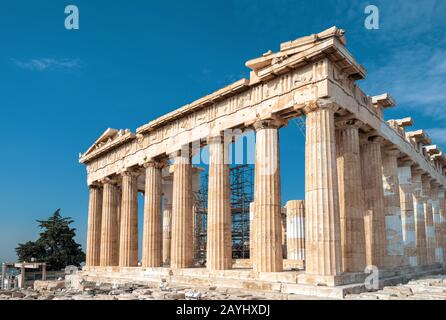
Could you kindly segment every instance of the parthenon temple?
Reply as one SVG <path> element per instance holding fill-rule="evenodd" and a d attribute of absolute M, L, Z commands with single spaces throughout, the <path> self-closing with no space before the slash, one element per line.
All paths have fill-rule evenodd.
<path fill-rule="evenodd" d="M 411 131 L 412 118 L 384 120 L 385 109 L 395 107 L 395 101 L 388 93 L 370 97 L 360 89 L 356 81 L 366 78 L 366 71 L 346 49 L 346 38 L 343 30 L 333 27 L 322 32 L 280 44 L 279 52 L 270 51 L 245 63 L 250 70 L 249 79 L 242 79 L 139 127 L 136 131 L 108 129 L 79 159 L 87 168 L 89 192 L 87 259 L 82 275 L 87 279 L 106 281 L 163 281 L 261 289 L 284 292 L 334 295 L 364 289 L 368 276 L 377 270 L 380 285 L 393 281 L 404 281 L 426 274 L 444 273 L 446 257 L 446 157 L 423 130 Z M 234 258 L 232 247 L 230 164 L 229 148 L 248 129 L 255 134 L 255 152 L 253 198 L 249 220 L 249 255 Z M 297 117 L 305 122 L 305 192 L 305 198 L 282 202 L 279 131 Z M 199 177 L 203 169 L 190 161 L 204 147 L 209 147 L 206 217 L 206 251 L 204 263 L 197 265 L 194 253 L 194 190 L 199 188 Z M 142 248 L 138 248 L 138 193 L 144 194 L 144 210 Z"/>

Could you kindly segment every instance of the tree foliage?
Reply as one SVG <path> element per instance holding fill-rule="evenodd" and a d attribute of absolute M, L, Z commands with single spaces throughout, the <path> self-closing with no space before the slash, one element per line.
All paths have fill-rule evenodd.
<path fill-rule="evenodd" d="M 80 244 L 77 244 L 74 239 L 76 229 L 69 226 L 74 221 L 69 217 L 62 217 L 60 214 L 60 209 L 58 209 L 46 220 L 37 220 L 39 227 L 43 230 L 40 234 L 39 238 L 36 242 L 29 241 L 23 244 L 19 244 L 16 251 L 19 261 L 24 262 L 29 262 L 33 258 L 38 262 L 46 262 L 49 270 L 59 270 L 64 268 L 69 265 L 74 265 L 79 266 L 81 262 L 85 261 L 85 255 L 82 250 Z"/>

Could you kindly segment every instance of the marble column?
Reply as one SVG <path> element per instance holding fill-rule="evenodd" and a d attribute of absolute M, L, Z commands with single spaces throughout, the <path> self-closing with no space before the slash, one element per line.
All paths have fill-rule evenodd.
<path fill-rule="evenodd" d="M 365 228 L 366 234 L 366 262 L 368 266 L 384 267 L 385 243 L 385 220 L 384 197 L 382 174 L 382 159 L 381 148 L 382 138 L 378 137 L 369 137 L 361 146 L 361 153 L 362 183 L 364 195 L 366 214 L 365 220 L 366 224 Z"/>
<path fill-rule="evenodd" d="M 43 263 L 41 267 L 42 272 L 42 276 L 41 280 L 44 281 L 46 281 L 47 277 L 46 263 Z"/>
<path fill-rule="evenodd" d="M 431 193 L 431 182 L 432 180 L 430 176 L 426 174 L 422 174 L 422 199 L 424 207 L 425 230 L 426 236 L 426 248 L 427 264 L 431 265 L 435 263 L 435 234 L 433 222 L 432 202 Z"/>
<path fill-rule="evenodd" d="M 416 236 L 417 258 L 417 264 L 422 266 L 427 264 L 426 235 L 425 221 L 424 208 L 424 204 L 422 194 L 422 184 L 421 173 L 423 172 L 415 167 L 412 167 L 412 180 L 414 185 L 413 200 L 414 206 L 415 228 Z"/>
<path fill-rule="evenodd" d="M 284 207 L 282 208 L 281 209 L 281 228 L 282 240 L 281 238 L 282 247 L 283 259 L 287 259 L 287 222 L 286 208 Z"/>
<path fill-rule="evenodd" d="M 413 162 L 402 162 L 398 169 L 400 199 L 401 215 L 404 250 L 404 256 L 409 265 L 414 267 L 417 266 L 416 247 L 416 238 L 415 227 L 414 208 L 413 197 L 414 187 L 412 181 L 411 166 Z"/>
<path fill-rule="evenodd" d="M 115 195 L 116 197 L 116 204 L 117 208 L 116 209 L 117 233 L 116 237 L 117 241 L 116 250 L 115 248 L 116 261 L 118 261 L 118 266 L 119 264 L 120 243 L 121 236 L 120 238 L 121 229 L 121 225 L 122 199 L 122 189 L 121 185 L 118 185 L 117 191 Z M 122 178 L 120 182 L 121 184 L 122 180 Z"/>
<path fill-rule="evenodd" d="M 196 200 L 194 196 L 192 208 L 192 216 L 193 214 L 192 223 L 192 230 L 193 234 L 192 239 L 193 261 L 193 263 L 198 262 L 200 253 L 199 246 L 199 240 L 200 228 L 197 228 L 199 224 L 201 228 L 201 225 L 198 220 L 199 216 L 198 211 L 197 213 L 197 208 L 195 200 Z"/>
<path fill-rule="evenodd" d="M 385 227 L 386 243 L 385 266 L 389 268 L 407 265 L 404 256 L 404 248 L 402 232 L 401 209 L 398 172 L 398 157 L 400 153 L 399 150 L 392 150 L 384 149 L 382 155 L 383 177 L 385 216 Z"/>
<path fill-rule="evenodd" d="M 120 233 L 119 266 L 124 267 L 134 267 L 138 265 L 138 192 L 137 179 L 140 172 L 129 170 L 122 173 L 122 183 L 121 206 L 121 216 Z"/>
<path fill-rule="evenodd" d="M 251 263 L 253 263 L 255 255 L 255 240 L 254 217 L 254 202 L 251 202 L 249 206 L 250 218 L 250 222 L 249 226 L 250 232 L 249 230 L 250 238 L 249 236 L 250 255 L 250 259 Z"/>
<path fill-rule="evenodd" d="M 444 263 L 443 256 L 443 250 L 441 246 L 441 227 L 440 204 L 440 200 L 439 195 L 440 185 L 435 182 L 434 181 L 431 185 L 432 212 L 433 216 L 433 226 L 435 238 L 435 263 Z"/>
<path fill-rule="evenodd" d="M 119 191 L 116 180 L 108 179 L 103 180 L 103 203 L 102 210 L 101 233 L 100 263 L 100 266 L 118 266 L 118 251 L 119 247 L 118 236 L 118 226 L 117 215 L 118 203 L 117 203 Z"/>
<path fill-rule="evenodd" d="M 142 267 L 162 267 L 162 244 L 163 240 L 162 211 L 162 164 L 157 161 L 150 161 L 144 164 L 145 170 L 145 194 L 144 217 L 143 245 L 142 260 Z"/>
<path fill-rule="evenodd" d="M 231 222 L 230 191 L 229 145 L 225 141 L 224 136 L 219 135 L 208 139 L 209 149 L 209 165 L 208 188 L 208 204 L 207 227 L 207 270 L 223 270 L 232 268 L 232 245 Z"/>
<path fill-rule="evenodd" d="M 6 272 L 7 266 L 6 268 L 6 263 L 4 262 L 2 262 L 1 281 L 0 290 L 6 289 L 5 286 Z"/>
<path fill-rule="evenodd" d="M 102 206 L 102 188 L 100 184 L 96 183 L 89 186 L 89 198 L 88 221 L 87 242 L 86 259 L 86 263 L 87 267 L 100 265 L 100 257 L 101 235 Z"/>
<path fill-rule="evenodd" d="M 283 123 L 278 120 L 262 120 L 253 124 L 256 132 L 255 171 L 254 198 L 254 202 L 255 256 L 253 262 L 253 267 L 255 271 L 262 272 L 277 272 L 283 270 L 283 258 L 281 238 L 281 207 L 280 174 L 279 147 L 279 134 L 278 129 Z"/>
<path fill-rule="evenodd" d="M 287 221 L 286 225 L 287 231 L 287 258 L 290 260 L 305 260 L 305 202 L 300 200 L 292 200 L 287 202 L 286 206 L 287 214 Z"/>
<path fill-rule="evenodd" d="M 175 155 L 174 162 L 173 200 L 172 207 L 172 228 L 171 251 L 171 268 L 184 268 L 191 267 L 193 262 L 193 213 L 192 208 L 193 204 L 192 193 L 192 188 L 191 163 L 190 154 L 188 149 L 184 149 L 180 152 Z"/>
<path fill-rule="evenodd" d="M 342 261 L 340 242 L 340 223 L 339 202 L 336 148 L 334 110 L 331 105 L 316 106 L 312 105 L 306 107 L 306 149 L 305 154 L 306 178 L 305 182 L 306 230 L 305 240 L 306 258 L 306 273 L 321 276 L 335 276 L 341 273 Z"/>
<path fill-rule="evenodd" d="M 162 246 L 163 254 L 163 262 L 166 266 L 170 264 L 171 242 L 171 238 L 172 204 L 172 189 L 173 187 L 171 178 L 164 181 L 163 188 L 163 196 L 164 194 L 163 200 L 164 204 L 163 211 L 163 242 Z"/>
<path fill-rule="evenodd" d="M 442 250 L 443 254 L 443 263 L 446 263 L 446 203 L 445 190 L 446 189 L 442 188 L 439 191 L 439 198 L 440 226 L 440 241 L 439 245 Z"/>
<path fill-rule="evenodd" d="M 20 276 L 20 281 L 19 286 L 21 289 L 25 289 L 26 287 L 26 273 L 25 262 L 23 262 L 20 269 L 21 269 Z"/>
<path fill-rule="evenodd" d="M 336 140 L 337 162 L 339 193 L 340 213 L 341 239 L 342 272 L 363 272 L 366 266 L 365 240 L 364 219 L 364 198 L 362 189 L 360 151 L 359 138 L 359 134 L 358 130 L 361 125 L 361 122 L 354 120 L 336 122 Z"/>

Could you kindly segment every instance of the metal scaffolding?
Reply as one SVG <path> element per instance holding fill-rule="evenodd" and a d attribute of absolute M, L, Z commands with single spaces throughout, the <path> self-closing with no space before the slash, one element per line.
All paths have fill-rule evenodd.
<path fill-rule="evenodd" d="M 231 202 L 232 224 L 232 255 L 234 259 L 242 259 L 249 258 L 249 234 L 250 212 L 250 203 L 254 201 L 254 165 L 237 165 L 230 168 L 230 186 Z M 201 176 L 201 186 L 199 191 L 195 193 L 194 237 L 194 253 L 195 261 L 203 264 L 206 259 L 207 225 L 207 209 L 208 187 L 208 174 Z"/>

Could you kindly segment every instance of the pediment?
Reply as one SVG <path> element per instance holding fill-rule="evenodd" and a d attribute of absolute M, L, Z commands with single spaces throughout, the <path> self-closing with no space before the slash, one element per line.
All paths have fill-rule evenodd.
<path fill-rule="evenodd" d="M 84 163 L 93 157 L 101 153 L 101 151 L 107 150 L 124 142 L 128 140 L 136 137 L 129 129 L 123 130 L 119 130 L 111 128 L 108 128 L 95 142 L 85 153 L 80 155 L 80 162 Z"/>
<path fill-rule="evenodd" d="M 246 62 L 246 66 L 251 69 L 254 74 L 256 74 L 259 80 L 267 80 L 269 77 L 288 72 L 290 68 L 294 68 L 306 64 L 312 59 L 318 60 L 321 57 L 327 56 L 345 72 L 350 77 L 356 80 L 365 78 L 365 69 L 357 63 L 345 47 L 346 43 L 345 34 L 343 30 L 336 27 L 332 27 L 320 33 L 304 37 L 299 38 L 295 40 L 286 42 L 280 45 L 280 51 L 274 53 L 270 50 L 260 57 L 252 59 Z"/>

